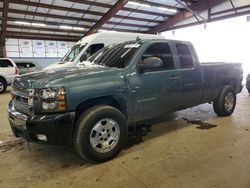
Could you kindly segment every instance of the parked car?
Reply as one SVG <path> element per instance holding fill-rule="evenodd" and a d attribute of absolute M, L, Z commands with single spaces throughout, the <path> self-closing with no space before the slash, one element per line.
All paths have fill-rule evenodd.
<path fill-rule="evenodd" d="M 236 103 L 236 94 L 242 91 L 242 81 L 243 73 L 241 63 L 220 63 L 214 64 L 210 63 L 200 64 L 195 51 L 191 43 L 187 42 L 168 40 L 143 40 L 141 41 L 132 41 L 104 48 L 86 61 L 84 66 L 65 69 L 59 69 L 24 75 L 14 79 L 12 98 L 9 104 L 9 121 L 15 136 L 24 138 L 32 142 L 52 144 L 73 144 L 78 154 L 83 158 L 89 161 L 105 161 L 111 159 L 119 153 L 126 142 L 128 133 L 128 127 L 145 120 L 162 116 L 175 111 L 195 106 L 203 103 L 212 102 L 215 113 L 221 116 L 228 116 L 233 113 Z"/>
<path fill-rule="evenodd" d="M 246 87 L 250 95 L 250 73 L 249 73 L 246 80 Z"/>
<path fill-rule="evenodd" d="M 6 90 L 8 85 L 10 85 L 12 81 L 15 76 L 19 75 L 19 70 L 13 60 L 8 58 L 0 58 L 0 94 L 4 93 Z"/>
<path fill-rule="evenodd" d="M 20 61 L 22 62 L 15 62 L 17 66 L 19 69 L 19 73 L 20 75 L 32 72 L 39 71 L 43 69 L 38 63 L 34 62 L 24 61 Z"/>
<path fill-rule="evenodd" d="M 46 67 L 45 69 L 50 69 L 68 67 L 73 67 L 80 63 L 80 62 L 84 61 L 92 55 L 104 47 L 109 45 L 123 42 L 131 40 L 135 40 L 138 36 L 142 39 L 164 39 L 164 37 L 160 35 L 147 34 L 135 33 L 128 33 L 124 32 L 120 33 L 105 32 L 103 33 L 97 33 L 84 37 L 75 44 L 62 59 L 60 62 L 51 65 Z"/>

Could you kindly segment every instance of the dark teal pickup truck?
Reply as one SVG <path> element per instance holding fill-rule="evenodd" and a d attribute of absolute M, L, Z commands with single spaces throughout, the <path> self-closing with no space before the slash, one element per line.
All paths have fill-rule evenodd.
<path fill-rule="evenodd" d="M 145 120 L 163 116 L 170 113 L 204 103 L 212 103 L 216 114 L 220 116 L 227 116 L 233 113 L 236 102 L 236 94 L 242 91 L 242 78 L 243 73 L 241 64 L 225 63 L 208 63 L 200 64 L 192 44 L 188 42 L 168 40 L 137 40 L 106 47 L 99 51 L 78 67 L 66 69 L 44 71 L 26 75 L 15 78 L 13 84 L 12 99 L 9 104 L 9 121 L 15 136 L 20 137 L 32 142 L 62 145 L 73 144 L 78 154 L 83 158 L 89 161 L 106 161 L 118 154 L 126 142 L 128 133 L 128 127 Z"/>

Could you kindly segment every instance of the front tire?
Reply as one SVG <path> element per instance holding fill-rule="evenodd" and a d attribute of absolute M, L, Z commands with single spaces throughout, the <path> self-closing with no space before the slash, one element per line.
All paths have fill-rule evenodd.
<path fill-rule="evenodd" d="M 99 105 L 93 107 L 82 113 L 76 122 L 76 125 L 74 137 L 74 146 L 76 151 L 81 157 L 87 161 L 103 162 L 111 159 L 115 157 L 122 149 L 126 143 L 127 139 L 127 128 L 126 119 L 122 113 L 117 109 L 113 107 L 105 105 Z"/>
<path fill-rule="evenodd" d="M 5 80 L 2 78 L 0 78 L 0 94 L 4 93 L 5 92 L 7 88 L 7 84 Z"/>
<path fill-rule="evenodd" d="M 222 90 L 219 95 L 213 102 L 213 108 L 215 113 L 219 116 L 230 116 L 234 111 L 236 104 L 236 94 L 235 89 L 231 86 L 225 86 Z"/>

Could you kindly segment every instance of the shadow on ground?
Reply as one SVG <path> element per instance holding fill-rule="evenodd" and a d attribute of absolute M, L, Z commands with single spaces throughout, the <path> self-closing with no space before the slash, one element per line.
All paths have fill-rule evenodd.
<path fill-rule="evenodd" d="M 202 122 L 216 115 L 213 113 L 208 113 L 212 109 L 205 110 L 200 108 L 190 109 L 175 113 L 169 115 L 165 117 L 147 121 L 139 124 L 135 126 L 129 128 L 129 135 L 127 144 L 124 149 L 127 150 L 131 148 L 136 145 L 143 143 L 146 136 L 148 141 L 149 140 L 154 138 L 180 129 L 185 128 L 194 124 L 199 125 L 201 129 L 206 129 L 212 126 L 207 123 Z M 30 163 L 39 163 L 45 165 L 48 169 L 52 170 L 56 168 L 61 168 L 65 169 L 69 168 L 73 168 L 85 165 L 86 167 L 93 165 L 84 161 L 77 155 L 72 146 L 56 146 L 48 145 L 30 144 L 30 148 L 26 141 L 18 140 L 17 141 L 7 142 L 0 146 L 0 153 L 5 154 L 9 152 L 13 153 L 13 152 L 20 156 L 21 161 L 26 161 Z M 189 112 L 195 113 L 197 115 L 189 117 Z M 213 127 L 217 127 L 214 124 Z M 193 118 L 196 117 L 196 119 Z"/>

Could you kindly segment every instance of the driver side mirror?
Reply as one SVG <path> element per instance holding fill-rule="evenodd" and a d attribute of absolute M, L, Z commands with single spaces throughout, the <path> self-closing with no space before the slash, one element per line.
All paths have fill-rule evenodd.
<path fill-rule="evenodd" d="M 144 72 L 148 70 L 154 70 L 162 68 L 163 64 L 162 60 L 160 58 L 154 57 L 147 57 L 149 58 L 145 58 L 142 62 L 138 64 L 139 70 L 140 72 Z"/>

